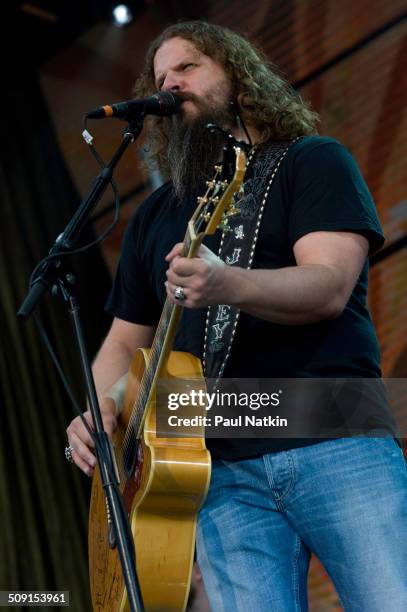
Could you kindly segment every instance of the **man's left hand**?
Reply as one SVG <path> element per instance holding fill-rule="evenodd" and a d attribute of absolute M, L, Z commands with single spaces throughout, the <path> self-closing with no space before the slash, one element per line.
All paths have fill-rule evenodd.
<path fill-rule="evenodd" d="M 201 245 L 197 253 L 197 257 L 189 258 L 182 256 L 183 244 L 178 242 L 166 257 L 169 267 L 167 274 L 166 288 L 169 299 L 173 302 L 189 308 L 201 308 L 209 305 L 225 303 L 225 278 L 228 266 L 206 246 Z M 182 287 L 185 297 L 184 301 L 173 298 L 176 287 Z"/>

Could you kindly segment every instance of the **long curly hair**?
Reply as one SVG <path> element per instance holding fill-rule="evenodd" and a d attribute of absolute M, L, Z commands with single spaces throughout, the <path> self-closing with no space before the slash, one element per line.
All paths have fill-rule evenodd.
<path fill-rule="evenodd" d="M 262 142 L 269 140 L 288 140 L 296 137 L 317 133 L 316 126 L 319 120 L 318 114 L 313 112 L 272 63 L 244 37 L 227 28 L 202 21 L 180 22 L 168 27 L 150 44 L 146 54 L 144 69 L 134 86 L 133 93 L 136 98 L 151 96 L 156 90 L 153 61 L 157 51 L 165 41 L 177 37 L 191 42 L 202 53 L 208 56 L 223 67 L 230 80 L 233 100 L 237 106 L 238 113 L 245 124 L 254 127 L 262 136 Z M 168 173 L 168 161 L 166 155 L 168 140 L 165 118 L 149 117 L 147 135 L 149 165 L 153 164 Z"/>

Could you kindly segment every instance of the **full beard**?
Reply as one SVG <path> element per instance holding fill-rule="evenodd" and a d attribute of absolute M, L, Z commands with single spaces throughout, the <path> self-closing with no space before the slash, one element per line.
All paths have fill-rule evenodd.
<path fill-rule="evenodd" d="M 224 129 L 233 125 L 234 117 L 227 106 L 217 108 L 205 107 L 202 104 L 199 115 L 188 120 L 183 113 L 171 117 L 168 136 L 169 142 L 167 150 L 168 162 L 174 190 L 179 202 L 191 197 L 203 194 L 205 187 L 205 182 L 214 176 L 214 165 L 220 161 L 222 156 L 222 149 L 225 141 L 223 135 L 217 131 L 211 132 L 205 127 L 209 123 L 213 123 Z"/>

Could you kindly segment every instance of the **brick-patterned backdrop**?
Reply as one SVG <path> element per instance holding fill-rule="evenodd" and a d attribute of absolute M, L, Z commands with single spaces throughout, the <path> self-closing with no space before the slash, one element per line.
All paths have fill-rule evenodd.
<path fill-rule="evenodd" d="M 307 0 L 232 1 L 218 0 L 202 2 L 198 8 L 190 2 L 161 2 L 150 0 L 144 13 L 127 28 L 118 29 L 107 23 L 99 24 L 45 66 L 42 72 L 42 82 L 68 166 L 80 192 L 84 194 L 96 169 L 80 137 L 80 116 L 88 108 L 130 97 L 132 83 L 139 71 L 146 46 L 169 19 L 199 17 L 247 33 L 282 70 L 321 115 L 321 133 L 337 138 L 349 148 L 357 160 L 374 197 L 387 239 L 386 246 L 403 241 L 407 233 L 407 182 L 404 170 L 407 150 L 407 117 L 404 111 L 407 88 L 407 43 L 405 14 L 406 2 L 401 0 Z M 382 350 L 384 376 L 407 378 L 407 250 L 403 248 L 377 262 L 371 267 L 369 302 Z M 137 167 L 137 155 L 134 149 L 127 153 L 117 173 L 120 192 L 123 196 L 122 221 L 103 247 L 111 271 L 115 268 L 123 230 L 130 214 L 149 190 Z M 313 558 L 309 581 L 311 611 L 341 610 L 335 591 L 317 560 Z M 121 124 L 102 122 L 92 128 L 98 146 L 106 157 L 113 152 L 121 133 Z M 95 225 L 99 231 L 106 227 L 111 199 L 107 195 L 95 214 Z M 400 422 L 407 431 L 407 411 L 400 401 L 398 411 Z"/>

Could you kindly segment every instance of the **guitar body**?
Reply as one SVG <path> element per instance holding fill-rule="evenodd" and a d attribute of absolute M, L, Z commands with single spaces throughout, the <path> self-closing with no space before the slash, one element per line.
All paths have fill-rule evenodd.
<path fill-rule="evenodd" d="M 137 573 L 146 612 L 183 612 L 187 604 L 194 555 L 197 514 L 206 496 L 210 478 L 210 456 L 205 446 L 204 435 L 191 438 L 161 438 L 156 436 L 156 409 L 154 400 L 147 406 L 143 432 L 137 450 L 138 460 L 136 470 L 128 478 L 124 466 L 125 455 L 129 450 L 125 442 L 125 434 L 149 359 L 149 350 L 141 349 L 136 352 L 130 368 L 124 407 L 113 439 L 120 477 L 120 488 L 128 514 L 135 544 Z M 94 612 L 120 612 L 129 608 L 117 547 L 111 548 L 109 542 L 112 532 L 108 525 L 105 499 L 99 473 L 97 469 L 93 478 L 89 522 L 89 558 L 91 591 Z M 175 351 L 170 353 L 161 377 L 175 379 L 202 379 L 202 389 L 205 389 L 200 360 L 190 354 Z M 185 392 L 185 384 L 180 384 L 180 392 Z"/>

